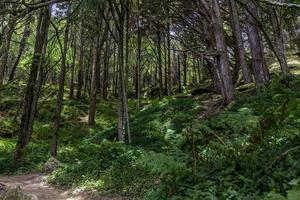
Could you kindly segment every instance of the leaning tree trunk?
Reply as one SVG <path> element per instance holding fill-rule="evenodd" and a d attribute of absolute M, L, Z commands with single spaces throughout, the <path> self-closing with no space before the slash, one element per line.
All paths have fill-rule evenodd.
<path fill-rule="evenodd" d="M 247 23 L 248 34 L 248 38 L 251 50 L 252 60 L 252 66 L 254 73 L 255 80 L 258 87 L 259 86 L 263 85 L 266 83 L 270 80 L 269 72 L 267 68 L 264 56 L 264 52 L 263 48 L 262 39 L 257 24 L 256 19 L 258 19 L 258 9 L 254 3 L 250 0 L 251 1 L 247 1 L 247 7 L 250 12 L 251 10 L 251 13 L 247 12 L 247 17 L 248 25 Z"/>
<path fill-rule="evenodd" d="M 48 6 L 42 9 L 40 14 L 37 28 L 35 45 L 33 57 L 30 72 L 29 78 L 27 84 L 23 106 L 23 113 L 21 119 L 20 130 L 16 147 L 14 158 L 15 162 L 19 162 L 21 158 L 24 153 L 25 149 L 29 142 L 31 137 L 33 125 L 34 116 L 36 112 L 36 107 L 38 99 L 39 91 L 40 87 L 38 84 L 38 74 L 41 73 L 43 54 L 45 53 L 44 49 L 43 49 L 45 45 L 48 32 L 48 28 L 50 23 L 50 12 Z M 40 77 L 41 80 L 41 74 Z"/>
<path fill-rule="evenodd" d="M 279 18 L 277 11 L 276 12 L 275 8 L 271 8 L 270 11 L 270 15 L 272 26 L 274 36 L 275 44 L 275 51 L 277 52 L 279 63 L 281 68 L 281 72 L 284 74 L 287 74 L 289 70 L 288 69 L 287 59 L 286 57 L 284 43 L 284 39 L 282 27 L 282 23 Z"/>
<path fill-rule="evenodd" d="M 60 75 L 59 80 L 59 90 L 57 96 L 56 109 L 55 113 L 54 124 L 52 134 L 51 152 L 51 156 L 56 157 L 57 154 L 58 134 L 60 124 L 62 107 L 63 105 L 64 86 L 65 82 L 66 66 L 66 60 L 68 48 L 69 32 L 69 22 L 67 22 L 67 23 L 64 36 L 64 43 L 62 47 L 62 45 L 59 38 L 58 30 L 56 30 L 57 38 L 58 39 L 61 50 L 62 56 L 61 54 L 62 59 Z"/>
<path fill-rule="evenodd" d="M 28 21 L 25 25 L 21 41 L 20 41 L 18 54 L 15 61 L 9 76 L 9 80 L 12 81 L 14 79 L 15 73 L 16 70 L 19 64 L 21 58 L 25 50 L 27 40 L 30 35 L 30 27 L 31 19 L 28 19 Z"/>
<path fill-rule="evenodd" d="M 219 54 L 220 54 L 217 58 L 217 75 L 219 75 L 219 79 L 221 82 L 221 90 L 223 98 L 226 103 L 230 103 L 233 100 L 234 96 L 234 89 L 232 80 L 230 72 L 230 68 L 229 61 L 227 53 L 227 48 L 226 44 L 223 30 L 224 30 L 222 17 L 221 16 L 219 4 L 218 0 L 213 0 L 213 10 L 214 14 L 212 16 L 212 22 L 214 33 L 216 49 Z"/>
<path fill-rule="evenodd" d="M 241 30 L 239 18 L 237 8 L 235 1 L 236 0 L 228 0 L 228 4 L 230 12 L 231 25 L 233 34 L 236 44 L 238 55 L 239 64 L 241 65 L 242 72 L 244 81 L 247 83 L 251 82 L 252 81 L 250 69 L 246 61 L 246 57 L 245 52 L 244 45 L 242 37 L 242 32 Z"/>

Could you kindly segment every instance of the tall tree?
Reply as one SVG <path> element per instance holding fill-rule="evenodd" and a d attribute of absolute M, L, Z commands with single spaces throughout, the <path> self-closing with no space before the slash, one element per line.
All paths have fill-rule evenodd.
<path fill-rule="evenodd" d="M 279 63 L 283 74 L 287 74 L 289 70 L 288 69 L 287 58 L 286 58 L 284 42 L 284 37 L 283 33 L 282 20 L 279 13 L 278 12 L 274 7 L 271 7 L 269 11 L 270 15 L 273 32 L 275 43 L 275 50 L 278 56 Z"/>
<path fill-rule="evenodd" d="M 230 18 L 233 35 L 235 40 L 238 54 L 238 60 L 242 70 L 243 78 L 246 83 L 248 83 L 252 81 L 250 69 L 246 61 L 246 56 L 244 47 L 244 43 L 242 37 L 242 32 L 241 30 L 239 16 L 235 0 L 228 0 L 228 5 L 230 13 Z"/>
<path fill-rule="evenodd" d="M 59 36 L 58 30 L 56 27 L 55 29 L 57 37 L 61 52 L 61 65 L 59 81 L 59 89 L 57 94 L 56 109 L 54 117 L 54 123 L 52 133 L 51 154 L 54 158 L 55 157 L 57 156 L 58 136 L 59 129 L 61 118 L 61 113 L 63 105 L 63 101 L 65 82 L 66 73 L 67 57 L 69 38 L 69 21 L 67 21 L 67 22 L 64 35 L 64 41 L 63 45 L 61 44 Z M 53 27 L 55 27 L 54 24 Z"/>
<path fill-rule="evenodd" d="M 260 33 L 259 27 L 258 27 L 256 19 L 258 19 L 259 14 L 258 9 L 255 3 L 251 0 L 247 1 L 246 0 L 247 10 L 249 11 L 246 12 L 248 25 L 247 23 L 248 37 L 248 38 L 251 50 L 252 60 L 252 66 L 256 83 L 258 86 L 263 85 L 270 80 L 269 72 L 267 68 L 264 56 L 264 53 L 262 39 Z"/>
<path fill-rule="evenodd" d="M 37 81 L 38 73 L 41 73 L 42 63 L 45 51 L 43 51 L 46 44 L 46 40 L 48 32 L 50 21 L 50 12 L 48 7 L 46 7 L 41 10 L 37 26 L 36 38 L 35 43 L 33 56 L 31 65 L 29 78 L 27 83 L 24 101 L 23 104 L 23 111 L 21 119 L 20 130 L 16 147 L 14 158 L 15 162 L 19 162 L 31 138 L 32 130 L 33 126 L 34 116 L 36 112 L 36 107 L 38 99 L 39 94 L 40 86 Z"/>
<path fill-rule="evenodd" d="M 79 58 L 77 80 L 77 92 L 76 96 L 78 100 L 79 98 L 80 100 L 81 96 L 84 78 L 84 46 L 85 42 L 84 35 L 84 29 L 83 22 L 81 22 L 80 27 L 80 41 Z"/>
<path fill-rule="evenodd" d="M 1 89 L 5 76 L 5 69 L 7 68 L 7 64 L 9 53 L 11 41 L 12 36 L 14 28 L 16 24 L 17 20 L 17 16 L 11 15 L 9 17 L 8 23 L 5 28 L 3 32 L 2 41 L 0 48 L 0 87 Z"/>

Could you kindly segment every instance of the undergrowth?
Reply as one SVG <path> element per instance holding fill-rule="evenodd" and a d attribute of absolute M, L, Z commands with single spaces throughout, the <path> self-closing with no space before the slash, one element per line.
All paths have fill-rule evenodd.
<path fill-rule="evenodd" d="M 78 101 L 65 99 L 62 117 L 62 124 L 59 135 L 59 146 L 58 159 L 64 164 L 47 177 L 50 183 L 68 187 L 78 187 L 89 190 L 96 190 L 107 193 L 119 193 L 130 198 L 153 200 L 162 199 L 184 200 L 195 199 L 241 199 L 246 200 L 263 199 L 296 200 L 300 198 L 300 78 L 293 78 L 289 77 L 275 80 L 265 88 L 260 89 L 254 96 L 247 93 L 239 93 L 235 102 L 230 105 L 217 115 L 208 119 L 197 119 L 203 109 L 200 100 L 195 98 L 184 98 L 168 97 L 161 100 L 146 101 L 141 111 L 137 111 L 135 102 L 130 100 L 130 123 L 133 143 L 129 145 L 116 141 L 116 102 L 100 102 L 97 106 L 96 126 L 90 128 L 84 120 L 88 112 L 88 105 L 86 101 Z M 13 166 L 12 160 L 15 143 L 15 132 L 18 127 L 19 119 L 14 116 L 19 112 L 20 102 L 20 96 L 13 91 L 18 91 L 12 86 L 1 94 L 4 98 L 0 99 L 1 112 L 0 117 L 0 130 L 10 130 L 13 137 L 0 138 L 0 173 L 28 173 L 34 171 L 41 171 L 43 165 L 50 156 L 49 152 L 53 115 L 55 108 L 55 98 L 45 99 L 40 105 L 34 126 L 32 140 L 25 154 L 25 161 L 19 166 Z"/>

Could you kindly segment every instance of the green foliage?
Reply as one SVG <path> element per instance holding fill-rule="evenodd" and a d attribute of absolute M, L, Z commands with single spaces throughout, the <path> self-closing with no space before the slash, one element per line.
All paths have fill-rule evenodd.
<path fill-rule="evenodd" d="M 246 93 L 241 93 L 234 103 L 216 116 L 208 119 L 198 119 L 198 114 L 202 111 L 201 102 L 197 99 L 168 97 L 161 100 L 145 101 L 145 105 L 141 111 L 136 111 L 134 101 L 129 101 L 131 129 L 134 144 L 130 145 L 114 141 L 116 136 L 116 102 L 99 103 L 97 107 L 96 125 L 92 127 L 88 126 L 85 120 L 88 112 L 88 106 L 86 102 L 71 101 L 65 100 L 62 116 L 62 124 L 59 135 L 59 145 L 58 160 L 62 162 L 62 166 L 49 175 L 48 181 L 61 186 L 76 187 L 103 192 L 120 193 L 131 198 L 152 200 L 161 199 L 186 200 L 237 199 L 246 200 L 263 199 L 284 199 L 290 200 L 299 199 L 300 156 L 298 147 L 300 143 L 300 114 L 300 78 L 287 78 L 277 79 L 265 88 L 257 92 L 256 96 L 250 96 Z M 32 141 L 25 153 L 25 161 L 20 167 L 12 164 L 13 153 L 16 139 L 0 139 L 0 173 L 21 173 L 41 170 L 43 165 L 50 156 L 49 152 L 52 127 L 51 121 L 53 117 L 49 111 L 54 110 L 55 98 L 50 98 L 41 105 L 34 127 Z M 12 88 L 7 91 L 7 98 L 1 100 L 5 118 L 1 117 L 1 127 L 14 130 L 15 119 L 14 115 L 19 105 L 19 100 L 13 95 Z"/>

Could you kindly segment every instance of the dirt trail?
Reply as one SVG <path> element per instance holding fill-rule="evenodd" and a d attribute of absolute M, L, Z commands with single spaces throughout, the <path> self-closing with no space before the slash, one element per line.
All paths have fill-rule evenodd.
<path fill-rule="evenodd" d="M 12 176 L 0 177 L 0 183 L 2 183 L 7 186 L 20 186 L 22 190 L 25 194 L 29 194 L 34 195 L 40 200 L 117 200 L 120 198 L 112 198 L 102 197 L 92 198 L 85 194 L 76 194 L 75 192 L 57 189 L 45 183 L 44 182 L 43 180 L 45 176 L 41 174 L 32 174 L 28 175 Z"/>

